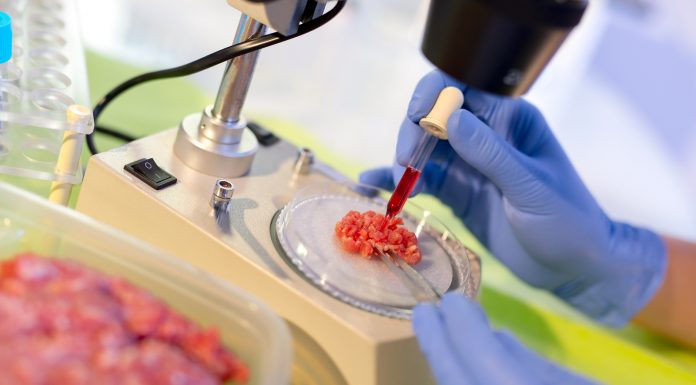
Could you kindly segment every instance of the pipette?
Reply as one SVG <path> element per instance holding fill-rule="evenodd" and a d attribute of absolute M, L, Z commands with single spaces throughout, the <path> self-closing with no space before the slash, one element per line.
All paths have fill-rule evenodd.
<path fill-rule="evenodd" d="M 400 213 L 418 180 L 425 165 L 440 139 L 446 140 L 448 136 L 447 131 L 447 122 L 451 114 L 462 107 L 464 100 L 463 93 L 456 87 L 447 87 L 441 91 L 434 106 L 428 115 L 419 121 L 419 125 L 424 131 L 412 154 L 407 166 L 387 205 L 386 216 L 391 219 Z"/>

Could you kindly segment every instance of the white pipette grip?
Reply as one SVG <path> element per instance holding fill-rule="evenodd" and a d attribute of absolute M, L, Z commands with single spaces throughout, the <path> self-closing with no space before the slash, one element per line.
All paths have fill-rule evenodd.
<path fill-rule="evenodd" d="M 440 93 L 434 106 L 427 116 L 423 118 L 419 121 L 419 125 L 426 131 L 438 138 L 444 140 L 448 139 L 447 122 L 449 118 L 453 113 L 461 108 L 464 102 L 464 97 L 461 91 L 455 87 L 445 87 Z"/>

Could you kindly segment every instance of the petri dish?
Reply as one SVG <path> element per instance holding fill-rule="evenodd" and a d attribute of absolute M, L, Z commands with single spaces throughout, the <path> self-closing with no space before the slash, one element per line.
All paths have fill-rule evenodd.
<path fill-rule="evenodd" d="M 335 182 L 325 182 L 311 185 L 297 192 L 293 198 L 276 216 L 271 226 L 272 235 L 279 251 L 289 264 L 304 278 L 326 293 L 348 304 L 376 314 L 399 319 L 410 319 L 412 309 L 418 302 L 409 288 L 378 258 L 366 259 L 342 250 L 334 232 L 335 225 L 349 210 L 385 212 L 387 193 L 368 186 Z M 416 234 L 423 258 L 414 268 L 441 294 L 453 291 L 462 293 L 472 298 L 477 295 L 480 284 L 480 259 L 448 230 L 446 226 L 428 211 L 407 201 L 402 217 L 405 227 Z"/>

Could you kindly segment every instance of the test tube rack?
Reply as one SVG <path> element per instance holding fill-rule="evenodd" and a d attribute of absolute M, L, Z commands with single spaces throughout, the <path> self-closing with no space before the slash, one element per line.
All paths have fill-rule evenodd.
<path fill-rule="evenodd" d="M 83 174 L 79 160 L 85 135 L 93 132 L 94 124 L 89 104 L 87 75 L 75 1 L 69 0 L 0 0 L 0 10 L 12 16 L 13 44 L 13 55 L 10 61 L 0 65 L 0 173 L 51 181 L 56 185 L 81 183 Z"/>

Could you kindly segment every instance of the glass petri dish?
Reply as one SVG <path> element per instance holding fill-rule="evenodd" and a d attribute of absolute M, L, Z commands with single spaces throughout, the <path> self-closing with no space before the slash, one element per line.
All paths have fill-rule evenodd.
<path fill-rule="evenodd" d="M 409 288 L 378 258 L 366 259 L 342 250 L 334 231 L 335 225 L 349 210 L 364 211 L 371 210 L 381 213 L 385 211 L 387 193 L 368 186 L 335 182 L 327 182 L 311 185 L 299 191 L 293 198 L 276 216 L 271 226 L 271 231 L 277 247 L 286 260 L 300 275 L 326 293 L 348 304 L 370 312 L 397 319 L 410 319 L 412 309 L 418 302 Z M 428 211 L 408 201 L 401 215 L 406 227 L 416 234 L 423 258 L 414 268 L 441 294 L 456 291 L 473 298 L 478 294 L 481 278 L 479 257 L 458 240 L 447 227 Z"/>

